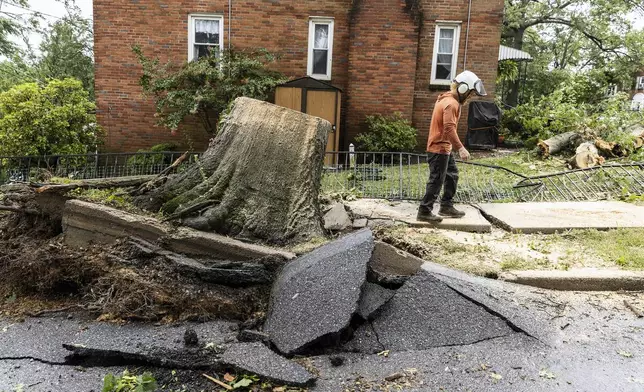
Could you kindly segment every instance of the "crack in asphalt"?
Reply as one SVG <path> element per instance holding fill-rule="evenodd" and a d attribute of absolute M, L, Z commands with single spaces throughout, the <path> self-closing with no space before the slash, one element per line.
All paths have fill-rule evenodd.
<path fill-rule="evenodd" d="M 0 357 L 0 361 L 34 361 L 54 366 L 73 366 L 64 362 L 58 362 L 50 361 L 42 359 L 36 357 L 26 356 L 18 356 L 14 357 Z"/>
<path fill-rule="evenodd" d="M 503 320 L 513 331 L 523 334 L 538 341 L 542 341 L 540 339 L 532 335 L 518 326 L 502 314 L 492 309 L 486 305 L 472 298 L 451 286 L 449 283 L 445 283 L 446 286 L 460 296 L 484 309 L 488 313 Z M 506 334 L 502 336 L 507 336 Z"/>

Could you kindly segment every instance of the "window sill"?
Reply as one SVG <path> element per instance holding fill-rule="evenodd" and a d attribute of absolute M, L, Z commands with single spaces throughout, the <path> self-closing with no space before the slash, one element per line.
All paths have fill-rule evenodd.
<path fill-rule="evenodd" d="M 429 86 L 429 90 L 432 91 L 449 91 L 451 88 L 451 84 L 430 84 Z"/>

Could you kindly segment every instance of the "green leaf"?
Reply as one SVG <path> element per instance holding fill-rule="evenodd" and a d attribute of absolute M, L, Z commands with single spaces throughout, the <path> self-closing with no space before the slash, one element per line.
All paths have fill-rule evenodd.
<path fill-rule="evenodd" d="M 254 382 L 252 379 L 248 378 L 244 378 L 242 379 L 231 386 L 235 389 L 240 388 L 247 387 L 253 384 Z"/>

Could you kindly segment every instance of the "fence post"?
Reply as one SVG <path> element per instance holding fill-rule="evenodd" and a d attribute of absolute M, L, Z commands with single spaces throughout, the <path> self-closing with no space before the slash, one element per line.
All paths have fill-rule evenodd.
<path fill-rule="evenodd" d="M 349 146 L 349 153 L 350 151 L 349 158 L 350 168 L 353 168 L 355 164 L 355 147 L 353 143 L 352 142 Z"/>
<path fill-rule="evenodd" d="M 403 200 L 403 154 L 401 151 L 399 154 L 399 188 L 400 200 Z"/>

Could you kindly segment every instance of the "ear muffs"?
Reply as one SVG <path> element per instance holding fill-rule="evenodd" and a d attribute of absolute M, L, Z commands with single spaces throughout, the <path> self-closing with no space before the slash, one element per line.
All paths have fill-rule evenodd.
<path fill-rule="evenodd" d="M 469 91 L 469 87 L 467 83 L 461 82 L 459 85 L 457 90 L 460 95 L 464 95 L 465 94 Z"/>

